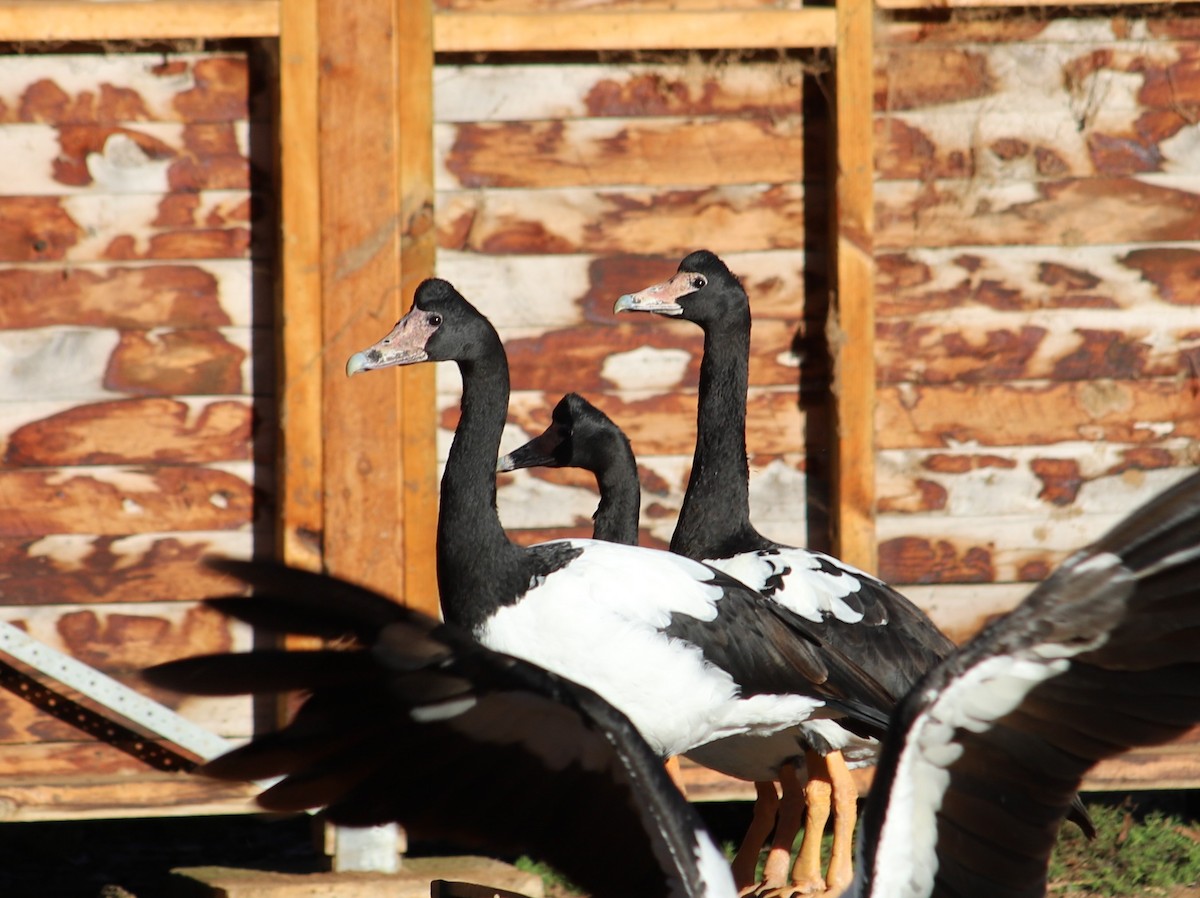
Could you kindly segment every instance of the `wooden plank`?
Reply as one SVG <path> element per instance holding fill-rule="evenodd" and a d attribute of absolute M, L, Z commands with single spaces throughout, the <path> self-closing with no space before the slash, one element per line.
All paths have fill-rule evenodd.
<path fill-rule="evenodd" d="M 36 123 L 54 126 L 120 124 L 270 121 L 270 105 L 264 99 L 266 85 L 251 81 L 246 52 L 174 52 L 165 58 L 161 54 L 125 52 L 116 53 L 18 53 L 6 55 L 0 74 L 0 123 Z"/>
<path fill-rule="evenodd" d="M 420 281 L 434 275 L 437 249 L 435 216 L 433 122 L 434 28 L 432 5 L 428 0 L 401 0 L 397 8 L 399 29 L 396 57 L 398 89 L 399 153 L 400 234 L 399 285 L 405 300 Z M 436 568 L 436 527 L 438 508 L 436 389 L 436 372 L 434 364 L 405 368 L 399 376 L 401 441 L 403 548 L 404 569 L 403 598 L 406 604 L 437 617 L 440 607 Z"/>
<path fill-rule="evenodd" d="M 586 394 L 607 390 L 660 390 L 694 389 L 698 383 L 704 336 L 695 328 L 685 330 L 658 322 L 635 321 L 615 326 L 583 325 L 525 335 L 525 329 L 506 331 L 505 340 L 512 380 L 516 388 L 537 387 L 549 395 L 577 391 Z M 795 322 L 766 319 L 754 324 L 751 342 L 750 380 L 751 386 L 796 386 L 799 362 L 792 349 L 798 333 Z M 570 367 L 562 365 L 563 358 L 573 359 Z"/>
<path fill-rule="evenodd" d="M 617 328 L 637 323 L 612 311 L 615 298 L 659 280 L 676 267 L 680 257 L 645 255 L 617 257 L 602 254 L 492 255 L 443 249 L 438 254 L 438 273 L 452 281 L 503 332 L 531 334 L 588 324 Z M 749 295 L 755 322 L 785 321 L 796 325 L 805 289 L 805 278 L 823 272 L 824 254 L 807 254 L 799 248 L 782 248 L 762 251 L 722 253 L 722 258 L 742 281 Z M 671 333 L 685 342 L 690 338 L 692 327 L 645 320 L 640 328 L 648 339 L 654 334 Z"/>
<path fill-rule="evenodd" d="M 877 246 L 881 249 L 901 249 L 916 246 L 969 246 L 1155 243 L 1193 240 L 1200 231 L 1200 176 L 1151 174 L 1132 178 L 1089 178 L 1028 182 L 937 181 L 929 184 L 913 182 L 882 182 L 876 186 Z"/>
<path fill-rule="evenodd" d="M 37 777 L 4 779 L 0 818 L 7 822 L 20 822 L 247 813 L 258 811 L 252 800 L 262 788 L 252 784 L 223 782 L 186 774 L 165 774 L 143 773 L 137 776 L 122 775 L 103 777 L 85 775 L 52 779 Z"/>
<path fill-rule="evenodd" d="M 542 11 L 525 13 L 461 12 L 440 13 L 434 20 L 434 45 L 438 52 L 613 50 L 723 49 L 834 46 L 836 13 L 833 9 L 807 8 L 794 10 L 754 9 L 733 11 L 719 10 L 704 11 L 690 10 L 669 11 L 630 9 L 615 11 Z"/>
<path fill-rule="evenodd" d="M 546 79 L 544 64 L 503 56 L 503 64 L 481 62 L 464 65 L 440 64 L 436 69 L 435 115 L 438 123 L 537 122 L 553 119 L 568 122 L 601 118 L 720 116 L 753 115 L 770 118 L 792 115 L 801 101 L 796 87 L 808 64 L 803 56 L 787 54 L 767 62 L 741 59 L 737 65 L 695 65 L 669 57 L 665 60 L 611 63 L 555 61 L 554 79 Z"/>
<path fill-rule="evenodd" d="M 440 126 L 435 134 L 440 150 L 439 190 L 498 187 L 544 188 L 618 184 L 648 186 L 740 184 L 749 181 L 776 183 L 797 180 L 803 173 L 810 181 L 823 180 L 820 171 L 802 171 L 799 162 L 804 153 L 798 101 L 789 114 L 769 117 L 620 118 L 562 121 L 483 122 Z M 647 165 L 647 159 L 669 160 L 669 164 Z"/>
<path fill-rule="evenodd" d="M 159 0 L 149 5 L 143 0 L 3 0 L 0 4 L 0 41 L 67 41 L 194 38 L 272 37 L 279 33 L 279 0 Z"/>
<path fill-rule="evenodd" d="M 1194 467 L 1193 443 L 1188 437 L 1165 435 L 1136 442 L 1090 441 L 1083 438 L 1044 445 L 986 447 L 965 446 L 942 449 L 883 450 L 878 455 L 880 516 L 940 514 L 947 516 L 1012 515 L 1043 515 L 1048 521 L 1096 510 L 1093 504 L 1102 497 L 1106 505 L 1116 496 L 1129 509 L 1148 500 L 1171 472 Z"/>
<path fill-rule="evenodd" d="M 881 383 L 914 382 L 918 383 L 1013 382 L 1036 379 L 1092 381 L 1103 378 L 1123 380 L 1145 377 L 1170 377 L 1200 362 L 1200 338 L 1195 329 L 1196 309 L 1177 306 L 1160 311 L 1156 320 L 1139 317 L 1139 323 L 1132 323 L 1126 311 L 1057 309 L 1040 313 L 958 315 L 881 323 L 878 328 L 877 360 Z"/>
<path fill-rule="evenodd" d="M 104 464 L 199 464 L 250 459 L 253 451 L 261 462 L 270 462 L 269 441 L 260 446 L 252 437 L 254 418 L 251 402 L 243 398 L 179 398 L 178 396 L 128 399 L 78 405 L 55 403 L 20 403 L 13 426 L 7 426 L 6 409 L 0 405 L 0 468 L 51 467 Z"/>
<path fill-rule="evenodd" d="M 0 585 L 6 607 L 51 604 L 98 604 L 176 601 L 195 601 L 230 591 L 229 581 L 211 572 L 199 563 L 208 554 L 249 558 L 255 543 L 250 531 L 221 531 L 159 532 L 131 535 L 98 535 L 90 533 L 42 535 L 31 545 L 29 536 L 0 537 L 0 567 L 5 573 Z"/>
<path fill-rule="evenodd" d="M 955 320 L 990 314 L 1032 316 L 1043 310 L 1066 315 L 1096 313 L 1124 314 L 1129 325 L 1156 320 L 1171 321 L 1200 303 L 1191 286 L 1200 258 L 1200 248 L 1193 243 L 1168 244 L 1110 244 L 1095 246 L 1018 246 L 934 248 L 915 247 L 877 255 L 878 317 L 883 323 L 925 317 Z"/>
<path fill-rule="evenodd" d="M 269 273 L 260 269 L 250 270 L 241 259 L 210 259 L 190 261 L 134 262 L 125 263 L 83 262 L 64 268 L 55 264 L 6 265 L 0 272 L 0 290 L 5 300 L 0 306 L 0 330 L 63 326 L 141 330 L 162 328 L 271 327 L 274 319 L 269 303 L 253 302 L 253 297 L 269 290 Z"/>
<path fill-rule="evenodd" d="M 108 194 L 184 192 L 249 189 L 251 176 L 249 149 L 262 141 L 250 135 L 251 125 L 244 121 L 174 123 L 168 122 L 57 125 L 24 123 L 19 127 L 0 127 L 0 153 L 11 160 L 6 183 L 19 186 L 24 196 L 70 195 L 100 192 Z"/>
<path fill-rule="evenodd" d="M 321 535 L 324 562 L 329 572 L 349 577 L 390 595 L 397 595 L 403 582 L 399 474 L 401 467 L 397 375 L 391 371 L 347 380 L 344 361 L 354 352 L 378 339 L 400 315 L 406 298 L 398 291 L 398 196 L 396 180 L 394 13 L 379 2 L 348 5 L 330 0 L 318 0 L 320 210 L 322 243 L 322 339 L 323 527 Z"/>
<path fill-rule="evenodd" d="M 322 540 L 324 532 L 322 402 L 324 365 L 323 350 L 321 212 L 319 183 L 321 178 L 318 85 L 319 74 L 317 5 L 315 0 L 292 0 L 281 8 L 279 70 L 279 119 L 277 143 L 280 160 L 280 233 L 281 245 L 279 301 L 282 324 L 276 343 L 280 354 L 279 427 L 277 551 L 288 564 L 318 571 L 322 564 Z"/>
<path fill-rule="evenodd" d="M 991 9 L 1018 8 L 1050 6 L 1067 9 L 1097 6 L 1113 6 L 1112 0 L 876 0 L 876 4 L 880 9 L 902 10 Z M 1151 5 L 1161 7 L 1161 0 L 1122 0 L 1121 6 Z"/>
<path fill-rule="evenodd" d="M 251 202 L 246 190 L 189 193 L 105 194 L 66 196 L 0 196 L 0 218 L 6 225 L 0 232 L 0 262 L 173 260 L 228 258 L 248 258 L 251 254 Z M 259 246 L 253 254 L 259 257 L 269 256 L 269 247 Z"/>
<path fill-rule="evenodd" d="M 874 280 L 874 222 L 872 109 L 873 61 L 873 7 L 870 0 L 838 0 L 836 77 L 837 179 L 834 215 L 837 265 L 835 303 L 829 332 L 834 368 L 835 433 L 833 451 L 833 504 L 831 519 L 835 552 L 843 559 L 870 572 L 877 567 L 875 536 L 875 414 L 876 396 Z"/>
<path fill-rule="evenodd" d="M 1174 378 L 1142 381 L 1113 381 L 1045 383 L 928 385 L 915 388 L 905 385 L 880 388 L 878 409 L 879 449 L 948 447 L 974 441 L 978 446 L 1041 445 L 1084 439 L 1091 440 L 1144 443 L 1167 436 L 1195 439 L 1200 437 L 1200 410 L 1192 392 Z"/>
<path fill-rule="evenodd" d="M 437 214 L 439 248 L 495 254 L 547 254 L 584 252 L 605 254 L 656 255 L 679 259 L 698 246 L 720 246 L 725 253 L 759 250 L 765 247 L 798 248 L 805 246 L 805 202 L 823 202 L 822 192 L 791 183 L 664 189 L 606 187 L 440 193 Z"/>
<path fill-rule="evenodd" d="M 154 468 L 91 467 L 83 468 L 21 469 L 0 471 L 0 497 L 9 511 L 0 522 L 0 536 L 17 536 L 37 539 L 49 533 L 92 533 L 122 535 L 160 531 L 237 529 L 252 524 L 256 502 L 251 462 L 240 462 L 221 467 L 166 466 Z"/>
<path fill-rule="evenodd" d="M 31 395 L 58 400 L 110 399 L 125 395 L 208 394 L 249 394 L 253 391 L 252 332 L 247 329 L 188 329 L 119 331 L 99 328 L 43 329 L 0 331 L 0 354 L 5 360 L 6 377 L 0 383 L 0 403 L 21 403 Z"/>

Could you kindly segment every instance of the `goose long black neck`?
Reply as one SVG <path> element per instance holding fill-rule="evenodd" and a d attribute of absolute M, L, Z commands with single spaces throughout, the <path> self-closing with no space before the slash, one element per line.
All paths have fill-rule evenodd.
<path fill-rule="evenodd" d="M 600 492 L 600 501 L 594 516 L 594 538 L 606 541 L 630 545 L 637 545 L 640 508 L 640 489 L 635 458 L 627 441 L 623 437 L 612 441 L 611 451 L 605 465 L 594 471 Z"/>
<path fill-rule="evenodd" d="M 750 337 L 750 321 L 748 307 L 734 326 L 704 329 L 704 353 L 700 371 L 697 440 L 689 482 L 678 522 L 671 541 L 671 550 L 692 558 L 719 558 L 772 545 L 754 530 L 749 519 L 748 466 L 745 441 Z"/>
<path fill-rule="evenodd" d="M 506 417 L 509 395 L 509 373 L 502 346 L 496 336 L 495 345 L 481 357 L 458 363 L 462 378 L 461 416 L 442 477 L 437 537 L 437 565 L 440 596 L 445 619 L 469 629 L 479 624 L 493 609 L 516 599 L 528 587 L 524 551 L 506 537 L 496 507 L 495 461 Z"/>

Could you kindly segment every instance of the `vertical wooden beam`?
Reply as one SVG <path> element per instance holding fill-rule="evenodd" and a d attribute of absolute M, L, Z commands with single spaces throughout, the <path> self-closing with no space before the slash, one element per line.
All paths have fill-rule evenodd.
<path fill-rule="evenodd" d="M 873 235 L 873 0 L 837 0 L 836 95 L 837 186 L 836 191 L 836 289 L 834 314 L 830 323 L 831 350 L 834 358 L 834 395 L 837 425 L 834 458 L 834 543 L 840 558 L 872 572 L 878 567 L 875 535 L 875 417 L 876 393 Z"/>
<path fill-rule="evenodd" d="M 434 65 L 433 12 L 431 0 L 397 0 L 400 26 L 396 45 L 398 78 L 401 215 L 401 291 L 407 299 L 419 282 L 435 273 L 436 235 L 434 219 L 433 76 Z M 404 369 L 401 374 L 401 417 L 403 472 L 403 515 L 406 525 L 404 545 L 404 595 L 406 604 L 436 615 L 439 605 L 436 577 L 436 521 L 438 501 L 436 442 L 436 366 L 428 364 Z"/>
<path fill-rule="evenodd" d="M 418 95 L 427 88 L 403 79 L 432 63 L 431 26 L 420 27 L 421 16 L 429 17 L 428 0 L 317 0 L 320 78 L 319 86 L 323 313 L 324 559 L 328 570 L 402 599 L 411 593 L 426 606 L 437 594 L 418 590 L 419 577 L 408 574 L 409 565 L 432 565 L 432 558 L 419 557 L 435 524 L 432 516 L 418 518 L 426 503 L 406 497 L 410 485 L 421 485 L 432 473 L 414 470 L 433 456 L 423 441 L 432 437 L 431 380 L 425 372 L 390 371 L 348 381 L 343 370 L 348 355 L 385 333 L 411 301 L 411 286 L 430 271 L 432 251 L 411 252 L 414 231 L 426 226 L 431 214 L 415 214 L 404 206 L 415 197 L 420 210 L 432 193 L 432 163 L 423 187 L 407 188 L 404 177 L 421 180 L 405 160 L 404 147 L 432 142 L 431 100 Z M 431 85 L 432 73 L 426 73 L 421 84 Z"/>
<path fill-rule="evenodd" d="M 287 563 L 313 570 L 321 569 L 323 518 L 321 410 L 322 369 L 321 262 L 319 183 L 317 83 L 318 79 L 316 0 L 289 0 L 280 10 L 279 63 L 279 124 L 278 128 L 281 235 L 281 287 L 277 305 L 278 370 L 280 435 L 278 460 L 279 498 L 278 554 Z"/>

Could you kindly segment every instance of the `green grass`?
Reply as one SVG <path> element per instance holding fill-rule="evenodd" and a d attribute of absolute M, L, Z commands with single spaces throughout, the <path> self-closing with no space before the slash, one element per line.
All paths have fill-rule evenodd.
<path fill-rule="evenodd" d="M 1088 808 L 1097 827 L 1097 837 L 1089 843 L 1073 824 L 1064 826 L 1050 864 L 1049 877 L 1051 892 L 1057 894 L 1082 894 L 1123 898 L 1128 896 L 1163 894 L 1172 886 L 1200 884 L 1200 829 L 1190 822 L 1155 811 L 1141 816 L 1130 806 L 1112 807 L 1092 805 Z"/>
<path fill-rule="evenodd" d="M 1128 804 L 1124 806 L 1090 805 L 1088 809 L 1097 827 L 1097 837 L 1089 842 L 1073 824 L 1067 823 L 1063 827 L 1049 866 L 1049 893 L 1059 897 L 1085 895 L 1100 898 L 1135 898 L 1165 895 L 1174 886 L 1200 885 L 1200 825 L 1155 811 L 1143 815 Z M 522 856 L 516 863 L 517 868 L 542 876 L 548 898 L 568 898 L 582 894 L 576 887 L 547 865 Z M 823 841 L 823 858 L 827 862 L 832 837 L 827 833 Z M 731 860 L 737 847 L 730 841 L 722 847 Z M 765 850 L 759 860 L 759 874 L 765 855 Z"/>
<path fill-rule="evenodd" d="M 514 862 L 514 866 L 523 872 L 535 874 L 541 877 L 547 898 L 566 898 L 566 896 L 580 896 L 584 893 L 556 870 L 543 862 L 534 860 L 526 856 L 521 856 Z"/>

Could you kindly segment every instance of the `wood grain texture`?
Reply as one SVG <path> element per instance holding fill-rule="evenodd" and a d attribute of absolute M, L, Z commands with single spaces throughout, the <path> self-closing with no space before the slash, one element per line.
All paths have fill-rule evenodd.
<path fill-rule="evenodd" d="M 875 322 L 874 271 L 875 222 L 873 185 L 874 177 L 871 108 L 874 9 L 869 0 L 839 0 L 836 75 L 837 102 L 836 121 L 837 182 L 834 201 L 836 288 L 829 326 L 829 341 L 834 370 L 833 506 L 830 511 L 834 549 L 839 558 L 870 572 L 876 569 L 875 521 L 876 369 L 874 348 Z"/>
<path fill-rule="evenodd" d="M 733 252 L 804 246 L 810 236 L 805 233 L 805 203 L 819 203 L 826 199 L 794 182 L 765 185 L 702 186 L 657 190 L 642 188 L 568 188 L 540 190 L 515 189 L 490 192 L 441 192 L 437 217 L 440 248 L 491 254 L 549 254 L 560 253 L 649 254 L 681 257 L 698 246 L 715 246 Z"/>
<path fill-rule="evenodd" d="M 0 39 L 7 41 L 73 41 L 190 38 L 200 35 L 212 38 L 267 37 L 278 33 L 280 0 L 169 0 L 151 12 L 143 2 L 115 0 L 4 0 L 0 5 Z"/>
<path fill-rule="evenodd" d="M 286 562 L 312 571 L 322 567 L 322 536 L 324 531 L 323 394 L 323 340 L 321 219 L 320 190 L 314 188 L 321 178 L 318 86 L 319 54 L 317 7 L 315 0 L 294 0 L 281 8 L 279 71 L 280 240 L 280 287 L 278 297 L 285 325 L 279 334 L 281 391 L 279 396 L 278 519 L 276 539 L 278 555 Z"/>
<path fill-rule="evenodd" d="M 829 47 L 835 42 L 835 13 L 829 8 L 714 10 L 679 9 L 659 10 L 628 6 L 620 10 L 568 10 L 549 8 L 518 12 L 480 11 L 453 11 L 436 16 L 434 43 L 440 52 L 537 51 L 657 50 L 730 49 L 785 46 L 794 47 Z"/>

